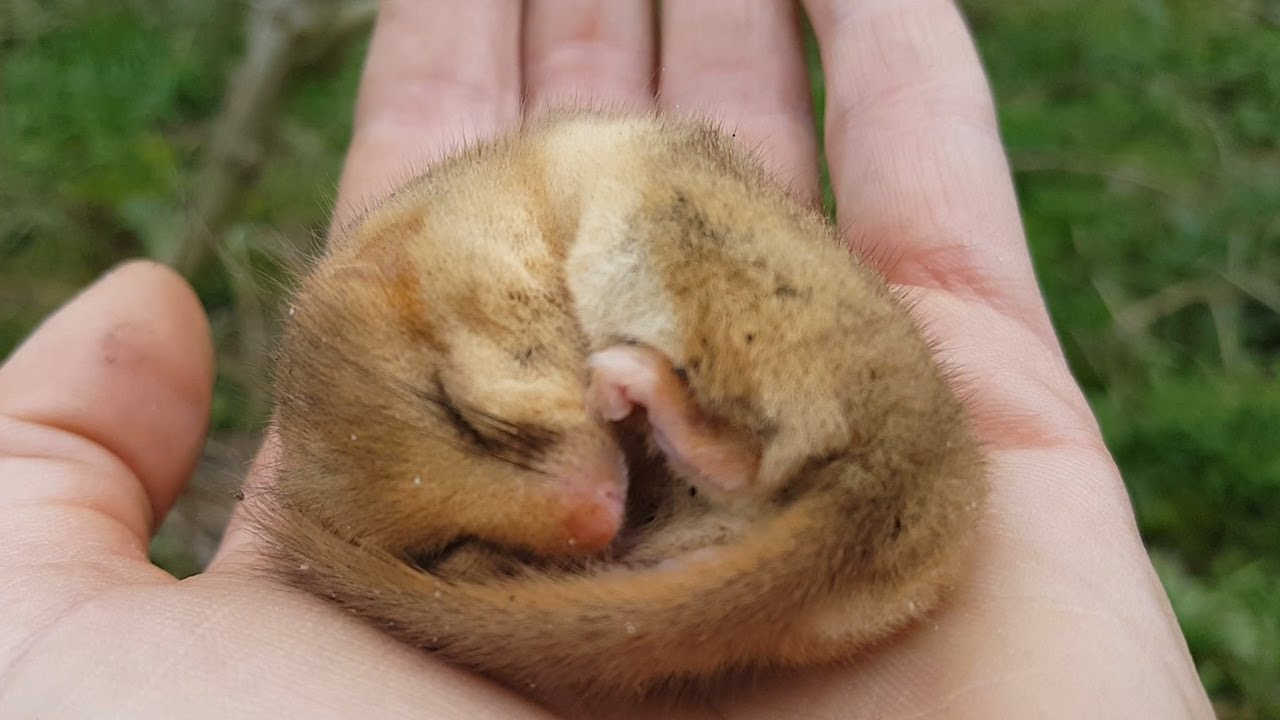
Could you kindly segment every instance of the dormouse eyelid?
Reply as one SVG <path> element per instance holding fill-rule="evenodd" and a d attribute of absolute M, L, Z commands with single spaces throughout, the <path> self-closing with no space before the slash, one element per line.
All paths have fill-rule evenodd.
<path fill-rule="evenodd" d="M 491 444 L 491 440 L 468 420 L 466 416 L 447 390 L 442 381 L 437 378 L 436 385 L 435 403 L 442 412 L 446 420 L 468 441 L 482 449 L 488 450 Z"/>
<path fill-rule="evenodd" d="M 542 461 L 559 439 L 559 433 L 540 426 L 516 423 L 457 400 L 449 391 L 442 379 L 437 376 L 434 380 L 434 393 L 418 393 L 421 398 L 440 412 L 468 444 L 493 457 L 530 470 Z"/>

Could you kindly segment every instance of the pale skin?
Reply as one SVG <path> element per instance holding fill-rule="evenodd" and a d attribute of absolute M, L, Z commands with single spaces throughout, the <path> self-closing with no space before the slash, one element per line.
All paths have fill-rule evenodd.
<path fill-rule="evenodd" d="M 851 250 L 887 259 L 888 276 L 918 299 L 915 312 L 964 379 L 968 405 L 992 460 L 992 492 L 971 574 L 939 614 L 850 667 L 820 670 L 726 698 L 707 718 L 1213 717 L 1180 632 L 1141 543 L 1123 484 L 1079 389 L 1068 373 L 1036 286 L 984 75 L 960 15 L 949 0 L 812 0 L 805 4 L 818 35 L 828 76 L 827 149 L 837 200 Z M 209 410 L 213 355 L 202 310 L 185 283 L 163 268 L 135 263 L 110 274 L 47 321 L 0 371 L 0 717 L 555 717 L 500 687 L 431 659 L 313 598 L 281 588 L 254 570 L 257 540 L 236 521 L 208 572 L 179 583 L 149 564 L 145 551 L 151 531 L 179 493 L 201 445 Z M 464 139 L 491 136 L 517 124 L 522 110 L 572 99 L 718 118 L 754 147 L 799 198 L 817 197 L 815 141 L 794 8 L 788 2 L 711 0 L 666 3 L 659 51 L 648 1 L 618 0 L 529 2 L 522 16 L 512 0 L 384 3 L 360 93 L 355 134 L 339 194 L 340 221 Z"/>

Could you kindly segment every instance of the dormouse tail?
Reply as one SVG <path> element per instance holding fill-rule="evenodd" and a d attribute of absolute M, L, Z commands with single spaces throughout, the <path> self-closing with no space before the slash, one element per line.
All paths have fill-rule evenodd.
<path fill-rule="evenodd" d="M 914 567 L 877 567 L 874 557 L 885 556 L 885 542 L 906 541 L 923 548 L 940 544 L 892 525 L 875 527 L 884 509 L 866 501 L 849 505 L 818 494 L 804 495 L 736 543 L 647 569 L 610 568 L 576 575 L 529 573 L 485 582 L 445 581 L 383 552 L 347 541 L 294 509 L 276 506 L 265 528 L 274 542 L 279 569 L 297 586 L 329 598 L 410 643 L 435 650 L 449 660 L 477 669 L 524 691 L 570 695 L 587 701 L 645 696 L 656 690 L 685 688 L 746 671 L 834 659 L 924 613 L 949 577 L 950 557 L 890 553 Z"/>

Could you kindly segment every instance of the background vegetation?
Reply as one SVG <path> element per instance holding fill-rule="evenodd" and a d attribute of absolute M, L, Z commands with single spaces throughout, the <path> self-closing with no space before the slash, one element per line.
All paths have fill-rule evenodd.
<path fill-rule="evenodd" d="M 1207 685 L 1223 718 L 1280 718 L 1280 381 L 1280 4 L 1258 0 L 1096 0 L 1089 2 L 968 0 L 964 3 L 992 78 L 1037 267 L 1059 332 L 1126 476 L 1143 532 Z M 232 69 L 243 51 L 243 4 L 196 0 L 7 0 L 0 4 L 0 356 L 8 353 L 38 320 L 111 265 L 128 256 L 172 257 L 193 201 L 201 155 Z M 350 107 L 365 46 L 359 38 L 309 60 L 293 74 L 254 185 L 230 221 L 217 256 L 193 277 L 215 329 L 220 365 L 213 422 L 218 435 L 258 427 L 264 415 L 260 374 L 279 278 L 286 275 L 290 247 L 307 247 L 323 229 L 350 126 Z M 155 550 L 165 567 L 189 573 L 191 561 L 173 543 Z"/>

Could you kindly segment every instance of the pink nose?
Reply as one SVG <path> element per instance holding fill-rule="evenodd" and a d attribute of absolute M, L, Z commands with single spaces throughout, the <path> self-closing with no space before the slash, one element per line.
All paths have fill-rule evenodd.
<path fill-rule="evenodd" d="M 622 525 L 625 499 L 620 491 L 613 487 L 602 487 L 591 490 L 587 490 L 570 496 L 570 508 L 565 522 L 569 541 L 576 549 L 586 553 L 598 552 L 608 546 L 616 536 Z"/>
<path fill-rule="evenodd" d="M 625 496 L 627 484 L 627 469 L 621 452 L 613 443 L 587 440 L 584 447 L 570 453 L 570 459 L 563 471 L 562 480 L 565 490 L 565 530 L 569 543 L 579 552 L 590 553 L 605 549 L 621 529 L 625 509 Z"/>

